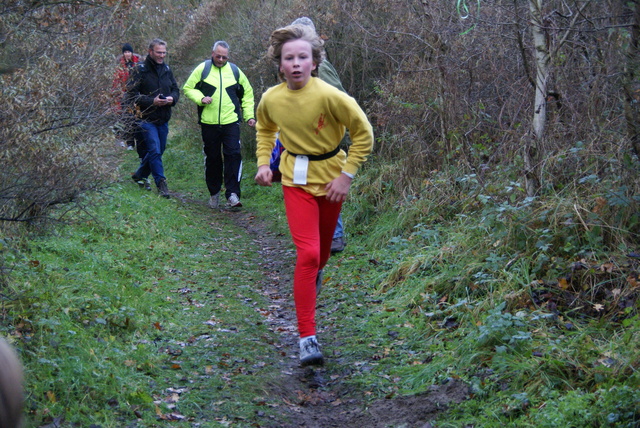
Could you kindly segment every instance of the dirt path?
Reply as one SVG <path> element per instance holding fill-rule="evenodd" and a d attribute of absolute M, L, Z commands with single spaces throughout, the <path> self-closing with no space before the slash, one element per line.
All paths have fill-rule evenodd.
<path fill-rule="evenodd" d="M 268 422 L 262 426 L 278 427 L 428 427 L 437 414 L 445 410 L 449 403 L 458 403 L 468 397 L 468 386 L 461 382 L 453 380 L 443 385 L 432 386 L 428 391 L 419 395 L 380 400 L 367 404 L 357 391 L 347 390 L 336 373 L 331 373 L 330 368 L 299 368 L 298 359 L 284 358 L 281 377 L 272 384 L 270 394 L 274 397 L 279 397 L 283 411 L 281 419 Z M 270 328 L 279 337 L 280 342 L 274 346 L 288 355 L 297 349 L 298 341 L 291 285 L 295 255 L 287 241 L 288 237 L 276 236 L 249 211 L 227 212 L 235 224 L 253 237 L 257 246 L 262 249 L 260 267 L 263 273 L 262 292 L 269 304 L 270 312 L 267 318 Z M 329 342 L 324 346 L 338 346 Z"/>

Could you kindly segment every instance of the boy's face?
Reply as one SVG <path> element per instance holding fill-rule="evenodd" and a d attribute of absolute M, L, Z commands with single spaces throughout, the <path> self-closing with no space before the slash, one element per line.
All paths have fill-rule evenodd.
<path fill-rule="evenodd" d="M 303 88 L 307 84 L 311 77 L 311 73 L 316 67 L 313 61 L 311 44 L 309 42 L 299 39 L 286 42 L 284 45 L 283 44 L 280 65 L 280 70 L 284 75 L 289 89 L 295 90 Z"/>

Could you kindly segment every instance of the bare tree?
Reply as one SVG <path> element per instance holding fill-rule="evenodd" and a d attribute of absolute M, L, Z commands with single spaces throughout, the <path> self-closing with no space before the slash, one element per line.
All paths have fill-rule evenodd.
<path fill-rule="evenodd" d="M 539 190 L 540 182 L 540 175 L 538 170 L 541 160 L 546 156 L 545 143 L 545 137 L 547 121 L 547 103 L 550 97 L 553 98 L 548 89 L 550 70 L 550 65 L 553 59 L 560 51 L 570 33 L 576 30 L 575 26 L 577 19 L 581 17 L 584 10 L 588 5 L 589 1 L 585 2 L 582 6 L 571 11 L 573 18 L 561 38 L 552 45 L 549 33 L 550 28 L 545 23 L 545 17 L 543 13 L 544 0 L 529 0 L 529 7 L 531 19 L 531 29 L 535 55 L 535 90 L 533 116 L 531 129 L 533 135 L 527 135 L 524 139 L 524 154 L 526 189 L 528 196 L 535 196 Z"/>
<path fill-rule="evenodd" d="M 112 127 L 117 121 L 115 109 L 121 93 L 112 89 L 116 61 L 124 37 L 143 51 L 148 41 L 159 34 L 170 36 L 171 28 L 163 17 L 165 12 L 179 18 L 178 10 L 189 10 L 166 0 L 155 0 L 142 3 L 125 1 L 46 1 L 30 2 L 7 0 L 0 8 L 0 100 L 0 163 L 0 227 L 9 227 L 9 223 L 33 222 L 51 216 L 55 207 L 77 202 L 84 191 L 110 185 L 118 172 L 119 158 Z M 144 19 L 144 24 L 132 30 L 131 25 Z M 67 206 L 55 215 L 63 214 L 71 206 Z"/>

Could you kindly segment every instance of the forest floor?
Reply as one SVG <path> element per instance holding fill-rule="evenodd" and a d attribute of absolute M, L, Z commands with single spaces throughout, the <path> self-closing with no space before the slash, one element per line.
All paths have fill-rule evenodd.
<path fill-rule="evenodd" d="M 9 330 L 25 353 L 28 426 L 46 428 L 105 427 L 149 428 L 194 427 L 376 427 L 429 428 L 452 406 L 470 398 L 470 386 L 452 376 L 432 385 L 421 384 L 402 395 L 399 385 L 402 379 L 387 375 L 383 368 L 429 364 L 431 353 L 419 344 L 407 343 L 392 304 L 383 300 L 367 277 L 377 265 L 354 236 L 344 252 L 333 255 L 325 271 L 325 282 L 317 304 L 318 337 L 327 363 L 321 367 L 299 367 L 297 324 L 292 289 L 295 252 L 286 228 L 280 190 L 245 184 L 242 209 L 210 210 L 200 189 L 195 191 L 192 180 L 184 183 L 172 182 L 170 200 L 138 188 L 126 175 L 123 182 L 97 196 L 89 221 L 77 220 L 34 242 L 21 275 L 25 305 L 15 306 L 16 319 L 42 319 L 49 328 L 45 329 L 26 321 Z M 80 392 L 85 399 L 79 399 L 73 385 L 83 385 Z M 118 325 L 120 314 L 125 312 L 127 321 Z M 383 323 L 374 315 L 392 316 Z M 79 371 L 73 361 L 83 361 Z"/>
<path fill-rule="evenodd" d="M 297 358 L 286 358 L 281 360 L 283 365 L 280 369 L 281 377 L 271 384 L 269 394 L 282 402 L 279 408 L 283 410 L 281 419 L 271 421 L 263 426 L 284 427 L 431 427 L 430 422 L 441 412 L 446 411 L 449 404 L 458 403 L 468 398 L 469 388 L 465 383 L 453 379 L 443 385 L 433 385 L 425 392 L 417 395 L 386 398 L 371 402 L 365 402 L 364 393 L 344 386 L 340 381 L 340 375 L 323 367 L 301 368 Z M 262 249 L 259 265 L 263 272 L 261 292 L 270 303 L 271 312 L 268 318 L 269 327 L 279 338 L 279 343 L 274 344 L 276 351 L 297 349 L 298 342 L 292 292 L 293 260 L 291 255 L 286 257 L 281 249 L 288 246 L 288 237 L 269 233 L 269 228 L 248 211 L 228 212 L 236 226 L 255 238 Z M 341 343 L 332 343 L 330 333 L 322 337 L 322 345 L 328 349 L 341 347 Z M 347 365 L 353 362 L 343 361 Z"/>

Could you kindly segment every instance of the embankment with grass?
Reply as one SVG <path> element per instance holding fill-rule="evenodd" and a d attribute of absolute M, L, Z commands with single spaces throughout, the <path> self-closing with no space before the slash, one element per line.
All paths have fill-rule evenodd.
<path fill-rule="evenodd" d="M 522 190 L 510 185 L 490 193 L 472 177 L 457 177 L 454 171 L 439 171 L 409 192 L 398 192 L 397 165 L 377 165 L 375 159 L 360 172 L 343 213 L 349 242 L 346 251 L 331 258 L 318 312 L 319 334 L 328 341 L 328 379 L 338 379 L 342 389 L 367 400 L 417 394 L 455 378 L 470 385 L 469 399 L 430 422 L 437 427 L 481 426 L 485 427 L 636 426 L 640 420 L 637 295 L 638 264 L 628 243 L 633 235 L 609 223 L 598 194 L 586 201 L 560 194 L 546 200 L 508 197 Z M 265 426 L 280 417 L 278 398 L 268 394 L 268 384 L 282 371 L 282 358 L 295 358 L 295 350 L 274 351 L 276 338 L 263 321 L 268 303 L 258 289 L 266 266 L 253 235 L 233 222 L 233 212 L 212 212 L 207 206 L 199 141 L 192 135 L 173 135 L 165 159 L 172 200 L 140 189 L 127 177 L 135 165 L 134 152 L 123 152 L 121 180 L 95 193 L 86 194 L 86 209 L 68 218 L 68 223 L 51 225 L 46 234 L 4 241 L 1 254 L 11 270 L 3 290 L 3 334 L 16 346 L 25 367 L 28 427 L 55 423 L 59 426 Z M 245 163 L 242 208 L 289 244 L 279 189 L 253 185 L 254 164 Z"/>

